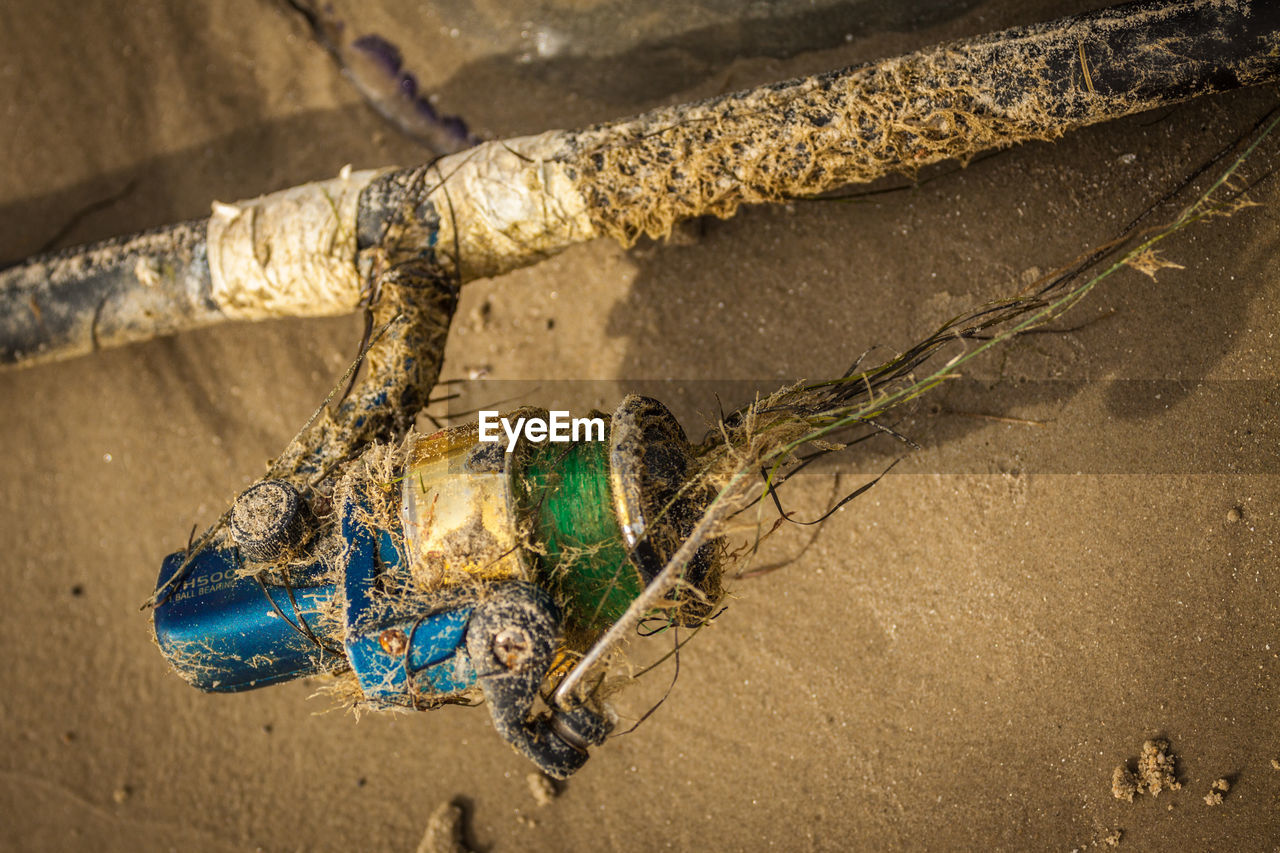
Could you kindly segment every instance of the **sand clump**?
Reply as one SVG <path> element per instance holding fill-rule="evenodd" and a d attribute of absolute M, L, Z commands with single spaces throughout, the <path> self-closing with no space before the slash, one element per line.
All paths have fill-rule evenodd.
<path fill-rule="evenodd" d="M 464 839 L 464 814 L 462 808 L 455 803 L 446 801 L 436 808 L 429 818 L 427 827 L 417 849 L 417 853 L 470 853 Z"/>
<path fill-rule="evenodd" d="M 1225 794 L 1229 791 L 1231 786 L 1229 781 L 1225 778 L 1220 778 L 1212 783 L 1209 793 L 1204 798 L 1205 805 L 1214 806 L 1221 805 Z"/>
<path fill-rule="evenodd" d="M 1112 793 L 1116 798 L 1132 802 L 1137 794 L 1157 796 L 1164 790 L 1179 790 L 1182 784 L 1176 780 L 1175 763 L 1176 758 L 1169 748 L 1169 741 L 1161 739 L 1153 739 L 1144 742 L 1138 762 L 1138 768 L 1136 774 L 1123 764 L 1114 769 L 1112 781 Z"/>
<path fill-rule="evenodd" d="M 545 807 L 553 802 L 559 793 L 554 781 L 543 773 L 530 773 L 526 778 L 527 785 L 534 800 L 538 807 Z"/>
<path fill-rule="evenodd" d="M 1175 773 L 1175 756 L 1169 751 L 1169 742 L 1164 740 L 1148 740 L 1143 745 L 1139 762 L 1138 777 L 1140 789 L 1156 797 L 1163 789 L 1176 790 L 1181 789 L 1181 784 L 1177 781 Z"/>
<path fill-rule="evenodd" d="M 1087 850 L 1093 849 L 1103 846 L 1115 848 L 1119 846 L 1124 834 L 1124 830 L 1117 828 L 1100 837 L 1096 837 L 1088 843 L 1081 846 L 1072 848 L 1070 853 L 1083 853 Z"/>
<path fill-rule="evenodd" d="M 1118 799 L 1123 799 L 1131 803 L 1139 791 L 1137 780 L 1133 773 L 1122 765 L 1116 767 L 1113 774 L 1112 787 L 1112 794 Z"/>

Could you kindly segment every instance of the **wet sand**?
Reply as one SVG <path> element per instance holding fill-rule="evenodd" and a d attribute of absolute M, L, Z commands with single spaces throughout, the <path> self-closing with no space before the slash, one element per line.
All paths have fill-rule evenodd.
<path fill-rule="evenodd" d="M 964 382 L 902 425 L 924 448 L 820 528 L 784 528 L 760 560 L 786 567 L 737 584 L 727 612 L 685 648 L 675 689 L 653 718 L 600 750 L 548 805 L 539 807 L 526 781 L 530 767 L 497 739 L 483 709 L 454 708 L 408 716 L 329 714 L 312 681 L 230 696 L 202 696 L 169 672 L 138 606 L 151 591 L 160 562 L 258 476 L 341 375 L 360 338 L 359 318 L 228 326 L 0 376 L 5 592 L 0 847 L 18 850 L 414 850 L 441 803 L 461 804 L 468 844 L 487 850 L 1089 849 L 1118 836 L 1120 849 L 1270 849 L 1280 837 L 1280 737 L 1276 733 L 1280 608 L 1277 429 L 1280 191 L 1272 179 L 1253 193 L 1263 205 L 1169 240 L 1164 256 L 1186 268 L 1116 274 L 1058 325 L 1071 331 L 1025 338 L 973 365 Z M 705 380 L 742 380 L 751 388 L 835 374 L 871 345 L 898 350 L 957 312 L 1002 295 L 1102 241 L 1275 105 L 1274 92 L 1248 91 L 1128 119 L 931 173 L 920 187 L 843 202 L 802 202 L 689 226 L 665 244 L 582 246 L 529 270 L 467 286 L 446 357 L 445 376 L 485 375 L 497 400 L 507 380 L 597 380 L 588 397 L 655 382 L 709 416 Z M 7 259 L 208 213 L 210 200 L 244 198 L 356 167 L 416 162 L 426 155 L 367 109 L 295 18 L 262 1 L 225 4 L 27 3 L 0 10 L 5 135 L 0 133 L 0 254 Z M 867 4 L 786 7 L 768 25 L 743 23 L 711 2 L 668 16 L 621 12 L 610 0 L 551 0 L 512 12 L 460 0 L 432 5 L 376 3 L 360 26 L 392 36 L 443 107 L 495 137 L 582 124 L 1100 5 L 1046 0 L 913 5 L 916 14 L 878 15 Z M 810 519 L 896 455 L 888 442 L 791 484 L 786 508 Z M 1155 737 L 1170 741 L 1182 789 L 1125 801 L 1112 796 L 1112 772 Z M 621 711 L 636 715 L 668 688 L 666 668 L 623 697 Z M 524 17 L 555 22 L 565 40 L 541 57 Z M 1219 777 L 1231 783 L 1219 807 L 1202 802 Z"/>

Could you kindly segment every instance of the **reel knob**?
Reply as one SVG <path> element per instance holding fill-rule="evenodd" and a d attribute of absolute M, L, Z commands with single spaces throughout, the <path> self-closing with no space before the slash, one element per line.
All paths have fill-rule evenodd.
<path fill-rule="evenodd" d="M 276 560 L 301 541 L 303 532 L 303 503 L 299 492 L 290 483 L 280 480 L 265 480 L 254 485 L 239 496 L 234 503 L 229 522 L 232 538 L 245 556 L 256 562 L 270 562 Z"/>

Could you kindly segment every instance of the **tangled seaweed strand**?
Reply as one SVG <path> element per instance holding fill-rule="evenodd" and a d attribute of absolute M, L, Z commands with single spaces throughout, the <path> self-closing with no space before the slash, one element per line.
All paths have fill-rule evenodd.
<path fill-rule="evenodd" d="M 1116 239 L 1042 279 L 1038 290 L 987 305 L 952 319 L 934 333 L 887 362 L 862 371 L 855 366 L 836 380 L 787 387 L 730 413 L 695 451 L 698 469 L 683 489 L 711 489 L 715 495 L 697 525 L 642 594 L 558 686 L 552 700 L 565 708 L 592 669 L 607 660 L 652 609 L 680 584 L 684 567 L 705 543 L 726 533 L 726 521 L 751 502 L 756 488 L 768 495 L 800 461 L 799 452 L 808 446 L 830 451 L 830 439 L 843 430 L 860 427 L 883 430 L 876 421 L 886 413 L 959 376 L 955 370 L 984 352 L 1063 315 L 1100 283 L 1127 265 L 1147 274 L 1169 263 L 1158 260 L 1156 245 L 1199 221 L 1231 214 L 1255 204 L 1245 195 L 1259 180 L 1242 187 L 1235 184 L 1242 166 L 1280 122 L 1274 111 L 1260 122 L 1262 129 L 1233 162 L 1170 223 L 1136 231 L 1133 226 Z M 921 377 L 915 372 L 952 341 L 977 343 Z M 1081 282 L 1086 272 L 1108 258 L 1107 266 Z M 1202 166 L 1188 180 L 1193 180 L 1205 170 Z M 763 468 L 763 484 L 756 480 Z M 754 554 L 754 545 L 743 556 Z"/>

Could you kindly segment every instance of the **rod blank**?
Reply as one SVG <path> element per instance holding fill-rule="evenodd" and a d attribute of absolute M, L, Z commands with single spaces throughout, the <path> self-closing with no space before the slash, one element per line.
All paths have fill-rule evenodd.
<path fill-rule="evenodd" d="M 652 112 L 583 130 L 488 142 L 423 166 L 377 173 L 362 190 L 354 214 L 339 215 L 312 239 L 331 246 L 334 234 L 356 236 L 353 274 L 365 281 L 400 263 L 451 281 L 463 282 L 529 265 L 584 240 L 607 235 L 629 245 L 641 236 L 662 237 L 681 219 L 704 215 L 730 216 L 743 204 L 775 202 L 822 192 L 1033 139 L 1051 139 L 1083 126 L 1209 94 L 1280 79 L 1280 3 L 1251 0 L 1148 0 L 1048 23 L 1020 27 L 894 58 Z M 203 221 L 33 259 L 0 272 L 0 364 L 26 364 L 57 359 L 238 317 L 329 314 L 358 308 L 360 294 L 376 288 L 346 287 L 344 300 L 320 305 L 261 289 L 260 280 L 240 269 L 210 268 Z M 254 233 L 255 245 L 235 257 L 279 258 L 299 250 L 292 241 L 273 253 L 271 239 L 294 241 L 298 234 Z M 255 201 L 260 212 L 293 196 L 297 188 Z M 288 270 L 272 269 L 272 286 L 289 287 Z M 263 305 L 244 304 L 244 292 L 259 293 Z M 238 292 L 241 303 L 221 304 L 227 291 Z M 235 291 L 241 279 L 254 279 L 254 286 Z"/>

